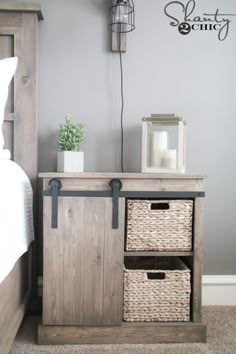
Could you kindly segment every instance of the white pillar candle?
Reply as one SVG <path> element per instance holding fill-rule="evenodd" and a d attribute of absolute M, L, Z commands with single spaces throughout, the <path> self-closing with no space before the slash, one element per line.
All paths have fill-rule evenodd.
<path fill-rule="evenodd" d="M 162 152 L 165 149 L 167 149 L 168 140 L 168 136 L 167 131 L 154 131 L 152 136 L 151 153 L 151 163 L 152 167 L 159 167 L 161 166 Z"/>
<path fill-rule="evenodd" d="M 176 150 L 172 149 L 166 149 L 162 151 L 161 166 L 161 167 L 166 168 L 175 169 L 176 167 Z"/>

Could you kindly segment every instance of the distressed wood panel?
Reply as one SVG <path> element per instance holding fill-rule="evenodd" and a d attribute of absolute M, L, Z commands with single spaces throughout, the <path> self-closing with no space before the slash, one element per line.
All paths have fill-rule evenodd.
<path fill-rule="evenodd" d="M 16 334 L 24 315 L 25 310 L 29 299 L 29 286 L 27 274 L 28 262 L 28 257 L 25 253 L 16 263 L 12 270 L 9 274 L 3 281 L 0 285 L 0 312 L 1 316 L 0 321 L 0 353 L 8 353 L 12 342 Z"/>
<path fill-rule="evenodd" d="M 80 198 L 79 202 L 74 198 L 60 198 L 60 206 L 59 221 L 64 220 L 64 229 L 62 234 L 63 242 L 63 252 L 64 256 L 63 265 L 63 276 L 64 280 L 63 289 L 63 324 L 82 324 L 82 318 L 83 290 L 84 274 L 83 269 L 85 256 L 83 251 L 84 249 L 84 198 Z"/>
<path fill-rule="evenodd" d="M 20 56 L 18 70 L 16 74 L 17 84 L 15 87 L 15 115 L 14 132 L 15 138 L 14 151 L 15 161 L 18 162 L 27 173 L 32 183 L 34 191 L 36 190 L 37 160 L 38 153 L 37 146 L 37 109 L 36 86 L 36 78 L 37 32 L 37 15 L 22 13 L 22 37 L 25 41 L 20 42 L 20 36 L 15 35 L 14 44 L 14 55 Z M 29 150 L 34 158 L 34 164 L 28 157 Z M 22 123 L 21 118 L 24 117 L 24 126 Z M 25 144 L 21 144 L 23 140 Z"/>
<path fill-rule="evenodd" d="M 15 13 L 9 13 L 1 11 L 1 5 L 2 3 L 0 1 L 0 15 L 1 33 L 3 29 L 4 33 L 6 28 L 7 30 L 9 27 L 13 28 L 21 28 L 22 24 L 22 19 L 21 14 Z"/>
<path fill-rule="evenodd" d="M 113 178 L 119 178 L 122 182 L 122 191 L 193 191 L 203 191 L 204 187 L 203 178 L 194 177 L 188 178 L 184 175 L 177 179 L 172 176 L 165 178 L 159 175 L 156 177 L 151 174 L 150 175 L 146 174 L 111 174 L 107 173 L 102 175 L 99 173 L 88 174 L 90 173 L 79 174 L 79 178 L 73 177 L 73 174 L 47 173 L 48 174 L 41 173 L 39 177 L 44 177 L 44 182 L 43 186 L 44 190 L 48 190 L 48 184 L 51 178 L 59 178 L 62 184 L 62 190 L 94 190 L 99 191 L 110 190 L 109 182 Z"/>
<path fill-rule="evenodd" d="M 201 318 L 202 296 L 202 256 L 203 248 L 202 250 L 203 232 L 203 216 L 204 198 L 195 198 L 194 209 L 194 224 L 193 231 L 194 229 L 193 240 L 193 249 L 194 253 L 193 264 L 192 280 L 193 282 L 192 287 L 193 291 L 192 298 L 192 313 L 194 322 L 201 322 Z"/>
<path fill-rule="evenodd" d="M 120 229 L 111 231 L 111 198 L 59 198 L 58 229 L 51 229 L 51 197 L 44 197 L 44 248 L 43 307 L 43 325 L 64 325 L 81 324 L 85 325 L 120 324 L 122 320 L 122 300 L 123 266 L 124 222 L 124 211 L 125 205 L 124 200 L 120 200 Z"/>
<path fill-rule="evenodd" d="M 185 180 L 192 179 L 196 180 L 198 179 L 202 180 L 207 177 L 204 175 L 200 175 L 194 174 L 196 175 L 186 174 L 173 174 L 151 173 L 121 173 L 111 172 L 107 173 L 95 172 L 42 172 L 38 174 L 40 178 L 50 178 L 55 177 L 59 178 L 82 179 L 105 179 L 109 178 L 132 179 L 161 179 L 163 180 L 168 179 L 172 179 L 181 181 L 182 180 L 187 181 Z"/>
<path fill-rule="evenodd" d="M 37 145 L 36 132 L 36 114 L 32 114 L 32 110 L 21 110 L 21 94 L 24 96 L 22 85 L 22 69 L 28 63 L 36 61 L 36 38 L 34 35 L 37 31 L 37 21 L 33 20 L 35 28 L 33 28 L 31 19 L 22 20 L 24 16 L 23 13 L 27 8 L 21 4 L 17 4 L 15 8 L 13 3 L 5 2 L 0 2 L 0 58 L 15 56 L 19 56 L 19 61 L 16 73 L 9 89 L 9 96 L 5 112 L 5 117 L 3 127 L 5 143 L 5 147 L 11 150 L 12 155 L 12 159 L 17 158 L 17 162 L 25 170 L 32 182 L 34 188 L 37 175 L 37 150 L 33 147 Z M 0 353 L 7 353 L 23 318 L 32 288 L 32 250 L 33 244 L 29 251 L 19 259 L 13 269 L 0 285 Z M 35 105 L 35 98 L 32 90 L 32 95 L 30 94 L 24 104 Z M 30 149 L 25 150 L 24 146 L 30 141 Z M 30 16 L 37 19 L 37 14 L 33 14 L 33 8 Z M 34 290 L 36 285 L 36 276 L 34 272 Z M 17 119 L 17 130 L 13 125 Z M 24 130 L 27 130 L 27 136 L 23 135 Z M 17 156 L 14 156 L 14 149 L 17 150 Z M 36 71 L 36 65 L 32 68 Z M 30 125 L 29 122 L 35 122 Z M 31 32 L 29 35 L 27 31 Z M 29 157 L 29 151 L 31 156 Z"/>
<path fill-rule="evenodd" d="M 102 324 L 103 310 L 103 288 L 104 276 L 103 272 L 105 233 L 105 199 L 91 198 L 86 198 L 85 203 L 85 218 L 86 232 L 84 236 L 86 239 L 84 251 L 84 256 L 85 254 L 83 269 L 84 273 L 83 302 L 82 312 L 83 312 L 83 325 Z"/>
<path fill-rule="evenodd" d="M 7 12 L 7 3 L 0 3 L 0 50 L 0 57 L 17 56 L 19 57 L 17 69 L 10 87 L 10 91 L 8 103 L 5 113 L 5 120 L 9 119 L 9 112 L 15 116 L 13 128 L 14 133 L 10 132 L 10 136 L 14 135 L 14 143 L 12 155 L 17 163 L 22 167 L 29 177 L 32 183 L 34 191 L 36 190 L 37 162 L 37 99 L 36 94 L 37 62 L 36 58 L 37 52 L 37 30 L 38 20 L 37 13 L 24 13 Z M 29 160 L 28 155 L 29 150 L 34 158 Z M 9 128 L 4 137 L 7 141 L 9 132 Z M 18 5 L 18 10 L 21 8 Z M 4 7 L 4 12 L 1 11 Z"/>
<path fill-rule="evenodd" d="M 85 222 L 84 227 L 85 231 L 84 236 L 85 241 L 83 270 L 84 274 L 83 293 L 83 304 L 82 308 L 83 316 L 83 325 L 114 325 L 121 324 L 122 320 L 122 299 L 123 277 L 124 218 L 124 210 L 125 205 L 124 200 L 121 200 L 120 207 L 119 230 L 112 230 L 112 202 L 111 198 L 85 198 Z"/>
<path fill-rule="evenodd" d="M 63 303 L 64 280 L 63 263 L 63 239 L 61 235 L 63 235 L 63 228 L 53 229 L 51 227 L 51 198 L 44 198 L 43 205 L 43 212 L 44 226 L 43 230 L 44 234 L 44 252 L 43 267 L 44 271 L 43 278 L 43 324 L 64 324 L 63 319 L 63 310 L 64 312 Z M 61 221 L 63 224 L 63 215 L 61 215 Z"/>
<path fill-rule="evenodd" d="M 206 326 L 201 324 L 195 324 L 191 323 L 187 324 L 175 323 L 144 323 L 146 324 L 141 323 L 137 324 L 124 324 L 120 326 L 89 327 L 89 326 L 68 327 L 62 326 L 39 326 L 38 333 L 38 343 L 41 344 L 119 344 L 138 344 L 147 343 L 151 344 L 156 343 L 187 343 L 206 342 Z"/>
<path fill-rule="evenodd" d="M 105 255 L 104 262 L 104 270 L 103 313 L 103 325 L 121 325 L 123 314 L 123 265 L 124 261 L 123 252 L 124 247 L 125 209 L 125 198 L 119 198 L 119 229 L 115 230 L 111 228 L 112 222 L 112 198 L 106 198 L 105 217 L 105 225 L 108 225 L 105 229 L 105 247 L 104 251 Z"/>
<path fill-rule="evenodd" d="M 111 33 L 112 45 L 112 51 L 117 52 L 126 52 L 127 48 L 127 34 L 125 33 L 117 33 L 113 32 Z"/>
<path fill-rule="evenodd" d="M 43 20 L 44 19 L 43 16 L 41 9 L 41 7 L 39 3 L 23 3 L 5 2 L 1 2 L 0 5 L 0 10 L 3 14 L 5 12 L 7 15 L 12 14 L 16 14 L 24 12 L 25 13 L 33 13 L 37 14 L 39 20 Z"/>

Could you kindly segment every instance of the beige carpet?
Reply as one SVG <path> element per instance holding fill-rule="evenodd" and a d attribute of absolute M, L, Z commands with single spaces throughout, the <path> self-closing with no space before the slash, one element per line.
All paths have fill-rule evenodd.
<path fill-rule="evenodd" d="M 50 353 L 55 354 L 113 354 L 128 354 L 132 353 L 137 354 L 198 354 L 204 353 L 219 354 L 236 354 L 236 307 L 230 306 L 209 306 L 203 308 L 203 322 L 207 324 L 208 328 L 208 340 L 206 344 L 170 344 L 126 345 L 80 345 L 48 346 L 39 346 L 36 344 L 37 324 L 39 319 L 35 317 L 26 318 L 22 324 L 22 325 L 9 354 L 46 354 Z"/>

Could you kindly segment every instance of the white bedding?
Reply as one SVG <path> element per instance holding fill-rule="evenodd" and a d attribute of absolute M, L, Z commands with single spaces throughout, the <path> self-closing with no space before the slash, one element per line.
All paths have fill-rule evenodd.
<path fill-rule="evenodd" d="M 33 219 L 33 213 L 32 204 L 33 206 L 32 190 L 30 182 L 24 171 L 22 170 L 20 166 L 13 162 L 8 160 L 0 160 L 0 284 L 5 277 L 6 277 L 22 254 L 26 252 L 30 244 L 34 238 Z"/>

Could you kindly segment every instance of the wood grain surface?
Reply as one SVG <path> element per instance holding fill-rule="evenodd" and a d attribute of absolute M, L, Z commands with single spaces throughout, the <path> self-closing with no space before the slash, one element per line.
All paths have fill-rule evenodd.
<path fill-rule="evenodd" d="M 58 229 L 51 229 L 51 197 L 44 197 L 44 266 L 43 289 L 43 325 L 96 325 L 121 324 L 122 320 L 123 261 L 124 239 L 124 200 L 120 199 L 119 223 L 119 230 L 112 230 L 112 198 L 59 198 L 59 208 Z"/>
<path fill-rule="evenodd" d="M 176 323 L 160 324 L 153 323 L 127 324 L 127 323 L 120 326 L 107 326 L 101 327 L 78 326 L 74 327 L 68 326 L 39 326 L 38 331 L 38 343 L 41 344 L 119 344 L 125 343 L 129 344 L 148 343 L 187 343 L 206 342 L 206 326 L 202 324 L 195 324 L 191 323 L 187 324 Z"/>

